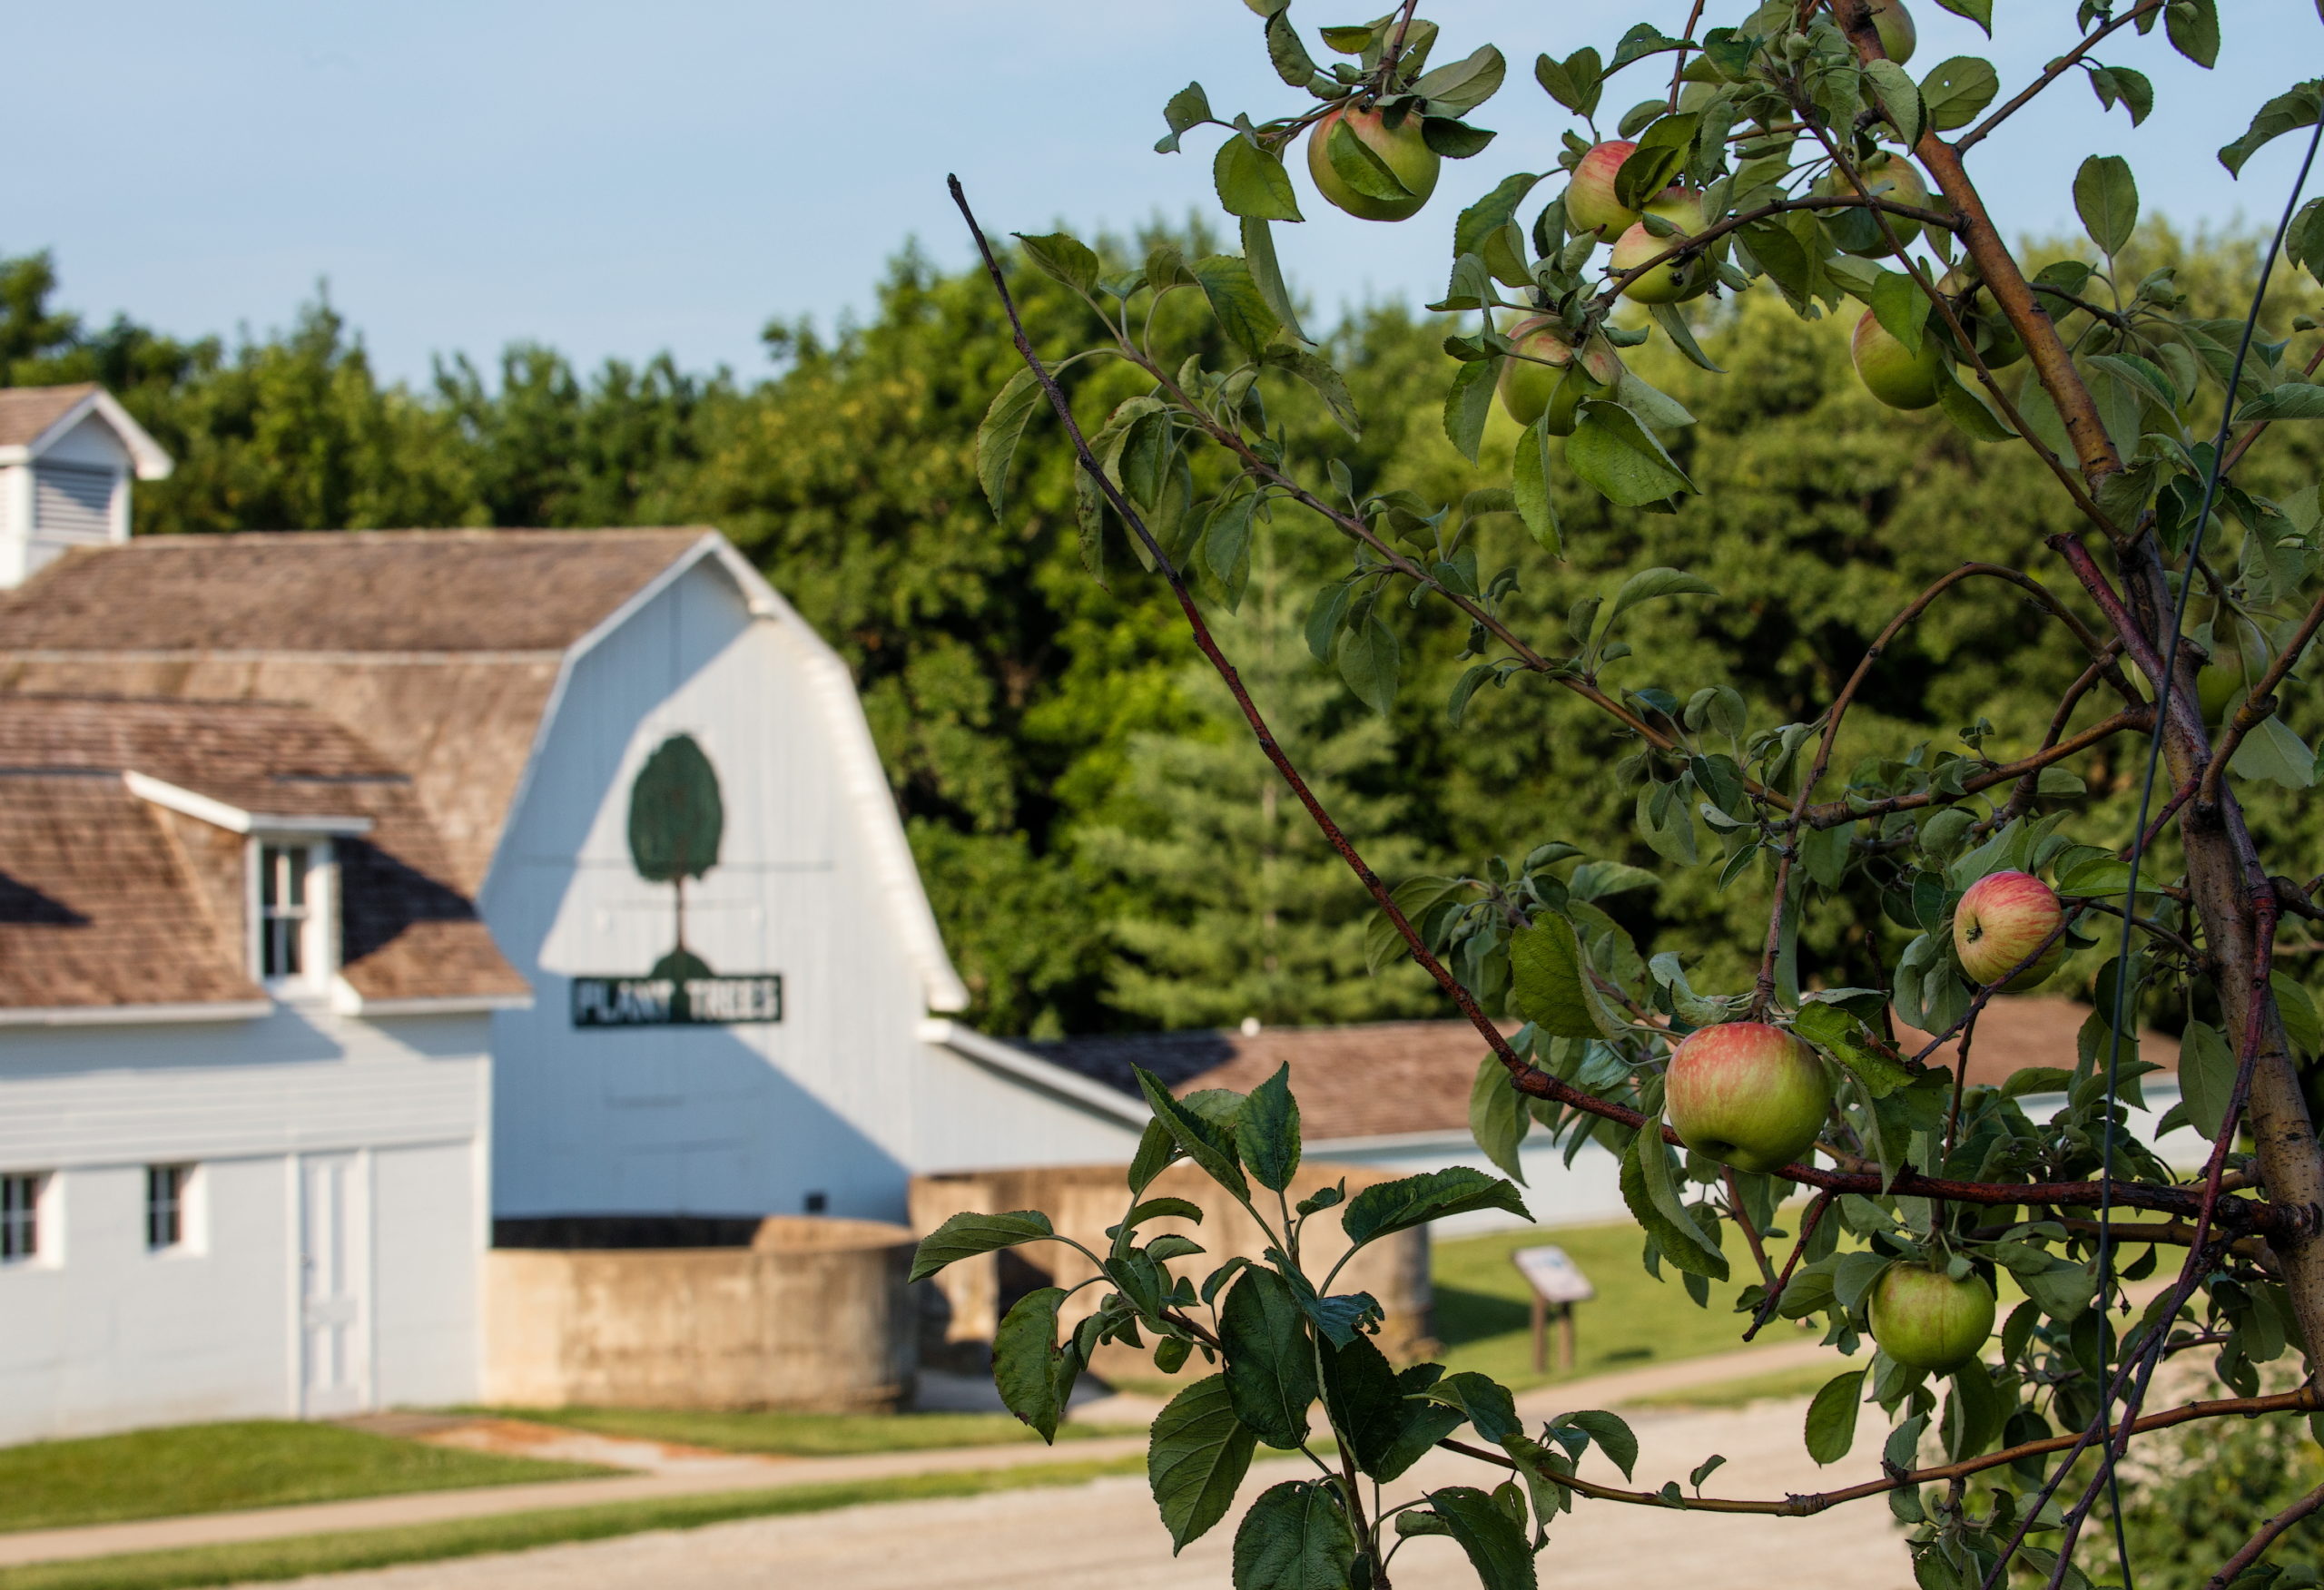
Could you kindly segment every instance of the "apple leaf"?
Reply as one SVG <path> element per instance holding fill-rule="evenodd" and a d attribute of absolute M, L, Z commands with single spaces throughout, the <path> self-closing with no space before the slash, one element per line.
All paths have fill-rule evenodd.
<path fill-rule="evenodd" d="M 1878 325 L 1902 343 L 1916 358 L 1920 352 L 1931 306 L 1927 297 L 1911 277 L 1899 272 L 1881 270 L 1865 298 Z"/>
<path fill-rule="evenodd" d="M 1487 1209 L 1498 1209 L 1531 1220 L 1515 1185 L 1467 1166 L 1453 1166 L 1367 1187 L 1352 1198 L 1342 1216 L 1342 1227 L 1353 1247 L 1359 1247 L 1385 1236 L 1442 1218 Z"/>
<path fill-rule="evenodd" d="M 1334 122 L 1324 143 L 1326 159 L 1333 171 L 1358 195 L 1392 203 L 1412 197 L 1411 191 L 1398 175 L 1358 137 L 1344 118 Z"/>
<path fill-rule="evenodd" d="M 1947 371 L 1940 371 L 1935 384 L 1941 409 L 1955 428 L 1976 441 L 1990 443 L 2014 439 L 2016 434 L 1999 418 L 1977 392 Z"/>
<path fill-rule="evenodd" d="M 2221 43 L 2221 32 L 2215 0 L 2172 0 L 2165 8 L 2165 30 L 2170 42 L 2182 55 L 2207 70 L 2215 64 Z"/>
<path fill-rule="evenodd" d="M 1283 1278 L 1274 1271 L 1255 1265 L 1244 1271 L 1218 1313 L 1218 1326 L 1225 1350 L 1227 1398 L 1238 1418 L 1270 1447 L 1295 1450 L 1307 1440 L 1310 1408 L 1318 1392 L 1315 1352 L 1299 1302 Z"/>
<path fill-rule="evenodd" d="M 1820 1467 L 1844 1458 L 1853 1445 L 1857 1419 L 1858 1397 L 1866 1371 L 1859 1369 L 1842 1373 L 1826 1383 L 1816 1394 L 1806 1415 L 1805 1434 L 1807 1451 Z"/>
<path fill-rule="evenodd" d="M 2217 152 L 2221 162 L 2235 176 L 2256 152 L 2276 138 L 2298 128 L 2314 125 L 2324 112 L 2324 79 L 2304 82 L 2266 102 L 2253 117 L 2246 132 Z"/>
<path fill-rule="evenodd" d="M 1245 260 L 1238 257 L 1221 255 L 1199 260 L 1189 266 L 1228 339 L 1255 356 L 1265 353 L 1279 328 Z"/>
<path fill-rule="evenodd" d="M 1214 160 L 1214 183 L 1221 206 L 1229 213 L 1248 219 L 1297 221 L 1302 219 L 1292 183 L 1281 160 L 1274 153 L 1261 149 L 1239 132 L 1222 142 Z"/>
<path fill-rule="evenodd" d="M 1475 464 L 1494 397 L 1494 378 L 1498 361 L 1490 358 L 1465 362 L 1456 373 L 1444 402 L 1443 425 L 1446 436 L 1470 462 Z"/>
<path fill-rule="evenodd" d="M 1908 148 L 1917 142 L 1925 114 L 1917 88 L 1902 67 L 1886 59 L 1867 63 L 1865 67 L 1866 80 L 1880 107 L 1895 127 L 1900 142 Z"/>
<path fill-rule="evenodd" d="M 1235 1417 L 1222 1374 L 1214 1374 L 1191 1385 L 1173 1398 L 1154 1421 L 1147 1458 L 1149 1483 L 1164 1523 L 1173 1538 L 1174 1553 L 1216 1524 L 1225 1515 L 1248 1467 L 1256 1443 L 1253 1432 Z"/>
<path fill-rule="evenodd" d="M 1030 368 L 1019 368 L 994 398 L 980 426 L 974 444 L 979 481 L 997 518 L 1002 516 L 1007 476 L 1014 453 L 1029 420 L 1045 398 L 1038 381 Z"/>
<path fill-rule="evenodd" d="M 1587 398 L 1580 405 L 1580 421 L 1566 447 L 1567 461 L 1583 481 L 1617 506 L 1636 506 L 1665 501 L 1683 493 L 1696 491 L 1695 485 L 1643 423 L 1619 404 Z"/>
<path fill-rule="evenodd" d="M 1520 517 L 1538 545 L 1556 558 L 1563 559 L 1561 527 L 1550 486 L 1548 436 L 1540 420 L 1525 429 L 1516 445 L 1512 465 L 1512 490 Z"/>
<path fill-rule="evenodd" d="M 1525 1180 L 1519 1149 L 1532 1120 L 1524 1097 L 1518 1093 L 1507 1070 L 1497 1055 L 1488 1052 L 1481 1060 L 1472 1083 L 1469 1106 L 1469 1119 L 1472 1138 L 1492 1163 L 1521 1185 Z"/>
<path fill-rule="evenodd" d="M 1544 911 L 1531 925 L 1511 935 L 1508 940 L 1513 1004 L 1520 1014 L 1553 1036 L 1588 1038 L 1612 1035 L 1601 1016 L 1601 1006 L 1588 981 L 1588 972 L 1571 926 L 1561 916 Z"/>
<path fill-rule="evenodd" d="M 1992 0 L 1936 0 L 1941 8 L 1975 23 L 1990 38 L 1992 34 Z"/>
<path fill-rule="evenodd" d="M 1683 1271 L 1722 1281 L 1728 1278 L 1728 1265 L 1715 1239 L 1706 1234 L 1679 1197 L 1677 1183 L 1660 1133 L 1660 1116 L 1649 1117 L 1633 1139 L 1622 1161 L 1619 1183 L 1626 1204 L 1667 1259 Z"/>
<path fill-rule="evenodd" d="M 1617 172 L 1614 185 L 1616 201 L 1629 208 L 1637 210 L 1669 186 L 1687 162 L 1701 119 L 1699 113 L 1689 112 L 1661 116 L 1640 135 L 1634 149 Z"/>
<path fill-rule="evenodd" d="M 1538 173 L 1520 172 L 1506 178 L 1490 192 L 1461 212 L 1456 223 L 1452 250 L 1455 258 L 1471 253 L 1482 254 L 1486 240 L 1515 219 L 1519 205 L 1542 179 Z"/>
<path fill-rule="evenodd" d="M 1361 419 L 1347 385 L 1338 370 L 1324 358 L 1302 349 L 1277 346 L 1269 347 L 1262 358 L 1263 364 L 1285 370 L 1305 382 L 1322 397 L 1334 417 L 1352 437 L 1360 438 L 1362 432 Z"/>
<path fill-rule="evenodd" d="M 1505 79 L 1506 63 L 1500 50 L 1488 44 L 1461 61 L 1430 70 L 1413 83 L 1412 92 L 1430 102 L 1433 112 L 1455 117 L 1466 114 L 1497 93 Z"/>
<path fill-rule="evenodd" d="M 2260 721 L 2238 746 L 2229 763 L 2230 772 L 2245 780 L 2266 780 L 2293 790 L 2309 789 L 2315 780 L 2315 753 L 2278 717 L 2271 716 Z"/>
<path fill-rule="evenodd" d="M 1059 1307 L 1068 1294 L 1061 1288 L 1044 1287 L 1029 1293 L 1011 1307 L 996 1330 L 991 1348 L 995 1387 L 1006 1408 L 1041 1436 L 1044 1442 L 1053 1442 L 1064 1403 L 1059 1392 L 1061 1353 L 1055 1339 Z"/>
<path fill-rule="evenodd" d="M 1392 712 L 1399 682 L 1402 652 L 1393 632 L 1375 614 L 1368 614 L 1343 636 L 1335 654 L 1342 678 L 1359 699 L 1384 716 Z"/>
<path fill-rule="evenodd" d="M 1152 1074 L 1134 1065 L 1133 1072 L 1157 1119 L 1167 1128 L 1177 1148 L 1239 1202 L 1248 1202 L 1248 1185 L 1235 1157 L 1234 1133 L 1211 1120 L 1189 1100 L 1179 1100 Z"/>
<path fill-rule="evenodd" d="M 1718 589 L 1709 582 L 1690 573 L 1669 567 L 1654 567 L 1631 575 L 1617 592 L 1605 622 L 1605 633 L 1610 632 L 1617 620 L 1628 610 L 1648 601 L 1675 595 L 1692 594 L 1718 595 Z"/>
<path fill-rule="evenodd" d="M 2093 156 L 2082 162 L 2073 185 L 2075 206 L 2088 234 L 2109 258 L 2119 253 L 2134 231 L 2139 211 L 2139 201 L 2134 178 L 2128 162 L 2118 156 Z"/>
<path fill-rule="evenodd" d="M 1096 254 L 1078 240 L 1065 233 L 1031 235 L 1018 233 L 1017 237 L 1029 260 L 1047 275 L 1085 296 L 1094 290 L 1099 271 L 1099 262 Z"/>
<path fill-rule="evenodd" d="M 1920 93 L 1928 125 L 1941 132 L 1965 127 L 1995 97 L 1999 87 L 1998 74 L 1989 63 L 1975 57 L 1955 56 L 1938 64 L 1921 82 Z"/>
<path fill-rule="evenodd" d="M 2154 96 L 2151 83 L 2145 75 L 2127 67 L 2097 66 L 2091 69 L 2089 76 L 2092 86 L 2103 109 L 2110 109 L 2118 102 L 2122 104 L 2135 127 L 2142 123 L 2153 109 Z"/>
<path fill-rule="evenodd" d="M 1543 54 L 1538 57 L 1535 66 L 1535 78 L 1546 93 L 1565 108 L 1585 117 L 1593 115 L 1600 101 L 1603 74 L 1601 58 L 1595 48 L 1584 46 L 1561 63 Z"/>
<path fill-rule="evenodd" d="M 925 1280 L 955 1261 L 1055 1235 L 1048 1217 L 1039 1212 L 1023 1211 L 997 1214 L 961 1212 L 948 1219 L 919 1244 L 909 1276 L 911 1282 Z"/>
<path fill-rule="evenodd" d="M 1280 1483 L 1263 1492 L 1252 1504 L 1237 1527 L 1234 1542 L 1231 1575 L 1235 1585 L 1300 1586 L 1348 1585 L 1358 1546 L 1345 1512 L 1324 1481 L 1294 1481 Z"/>
<path fill-rule="evenodd" d="M 1170 132 L 1156 146 L 1156 152 L 1172 153 L 1178 152 L 1181 138 L 1186 132 L 1214 120 L 1206 93 L 1198 82 L 1190 83 L 1165 103 L 1164 114 Z"/>
<path fill-rule="evenodd" d="M 1448 1487 L 1429 1494 L 1432 1507 L 1466 1554 L 1484 1590 L 1535 1590 L 1538 1582 L 1533 1556 L 1523 1532 L 1487 1493 L 1472 1487 Z"/>
<path fill-rule="evenodd" d="M 1626 1479 L 1632 1478 L 1640 1448 L 1637 1438 L 1626 1421 L 1610 1411 L 1588 1408 L 1561 1414 L 1548 1426 L 1547 1436 L 1578 1458 L 1587 1443 L 1594 1441 L 1602 1454 L 1619 1467 Z"/>
<path fill-rule="evenodd" d="M 1864 1024 L 1845 1009 L 1829 1003 L 1807 1003 L 1799 1009 L 1792 1024 L 1798 1035 L 1831 1055 L 1863 1083 L 1875 1098 L 1881 1098 L 1911 1083 L 1914 1074 L 1892 1053 L 1884 1052 Z"/>
<path fill-rule="evenodd" d="M 1287 20 L 1287 7 L 1268 17 L 1265 26 L 1265 40 L 1271 62 L 1282 80 L 1290 87 L 1305 88 L 1316 79 L 1318 71 L 1295 28 Z"/>
<path fill-rule="evenodd" d="M 1244 257 L 1260 295 L 1288 335 L 1300 342 L 1312 342 L 1302 328 L 1278 260 L 1267 220 L 1247 216 L 1241 218 L 1240 229 Z M 1344 417 L 1329 391 L 1324 392 L 1327 402 L 1333 402 L 1334 417 L 1355 434 L 1354 410 L 1351 402 Z"/>

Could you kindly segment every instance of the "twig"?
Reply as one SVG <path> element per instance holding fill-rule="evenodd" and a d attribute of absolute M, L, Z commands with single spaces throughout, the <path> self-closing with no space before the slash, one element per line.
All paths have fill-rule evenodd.
<path fill-rule="evenodd" d="M 2324 1486 L 2319 1486 L 2271 1518 L 2205 1583 L 2204 1590 L 2224 1590 L 2260 1557 L 2288 1528 L 2324 1507 Z"/>
<path fill-rule="evenodd" d="M 2144 731 L 2152 725 L 2152 709 L 2143 704 L 2120 712 L 2072 737 L 2017 761 L 1994 767 L 1963 780 L 1962 796 L 2014 780 L 2068 759 L 2116 734 L 2132 730 Z M 1806 825 L 1821 829 L 1869 817 L 1948 802 L 1962 797 L 1929 791 L 1921 791 L 1856 803 L 1841 800 L 1813 806 L 1807 815 Z"/>
<path fill-rule="evenodd" d="M 1990 114 L 1954 143 L 1955 149 L 1964 154 L 2079 62 L 2095 45 L 2118 29 L 2162 9 L 2167 0 L 2142 0 L 2141 4 L 2094 31 L 2072 51 L 2051 63 L 2040 75 L 2021 93 Z"/>
<path fill-rule="evenodd" d="M 1802 1228 L 1780 1275 L 1762 1300 L 1750 1324 L 1742 1334 L 1741 1340 L 1748 1342 L 1777 1314 L 1781 1298 L 1819 1222 L 1834 1200 L 1832 1192 L 1823 1192 L 1814 1201 L 1804 1219 Z"/>
<path fill-rule="evenodd" d="M 1837 1506 L 1901 1489 L 1957 1478 L 2073 1447 L 2079 1438 L 2061 1436 L 2028 1442 L 1974 1458 L 1882 1477 L 1828 1492 L 1794 1495 L 1777 1501 L 1682 1497 L 1676 1500 L 1659 1491 L 1628 1490 L 1567 1475 L 1542 1471 L 1542 1479 L 1594 1498 L 1675 1510 L 1800 1517 L 1815 1516 Z M 2269 1396 L 2191 1403 L 2143 1417 L 2126 1428 L 2132 1435 L 2214 1418 L 2324 1410 L 2324 1395 L 2310 1384 L 2290 1391 Z M 1521 1471 L 1518 1463 L 1505 1455 L 1452 1438 L 1439 1441 L 1438 1447 L 1512 1471 Z"/>

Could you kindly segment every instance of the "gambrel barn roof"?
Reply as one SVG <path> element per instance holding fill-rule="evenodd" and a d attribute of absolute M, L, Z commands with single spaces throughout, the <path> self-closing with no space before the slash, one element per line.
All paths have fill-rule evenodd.
<path fill-rule="evenodd" d="M 705 558 L 726 569 L 754 613 L 778 623 L 802 654 L 898 933 L 918 967 L 929 1010 L 960 1009 L 967 995 L 944 952 L 845 664 L 714 529 L 346 531 L 158 536 L 65 553 L 15 591 L 0 592 L 0 696 L 40 694 L 294 704 L 347 734 L 401 776 L 435 837 L 438 883 L 468 900 L 480 897 L 543 732 L 576 659 L 654 595 Z"/>

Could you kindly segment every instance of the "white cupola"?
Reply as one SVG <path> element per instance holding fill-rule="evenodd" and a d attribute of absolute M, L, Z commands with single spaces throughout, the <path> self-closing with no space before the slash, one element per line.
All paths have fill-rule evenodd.
<path fill-rule="evenodd" d="M 159 479 L 170 475 L 173 461 L 105 389 L 94 384 L 0 389 L 0 589 L 17 585 L 70 547 L 123 543 L 130 536 L 131 478 Z"/>

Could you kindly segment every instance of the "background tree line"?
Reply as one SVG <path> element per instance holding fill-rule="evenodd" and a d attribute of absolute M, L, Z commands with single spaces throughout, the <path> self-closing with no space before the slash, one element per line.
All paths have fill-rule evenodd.
<path fill-rule="evenodd" d="M 0 260 L 0 383 L 104 382 L 179 460 L 173 476 L 139 490 L 140 533 L 432 525 L 717 525 L 752 556 L 852 664 L 946 937 L 990 1031 L 1045 1035 L 1124 1026 L 1352 1021 L 1439 1012 L 1413 967 L 1364 972 L 1363 897 L 1287 800 L 1206 671 L 1196 670 L 1166 593 L 1107 527 L 1107 587 L 1088 581 L 1066 449 L 1027 443 L 1001 524 L 976 486 L 973 434 L 1016 358 L 987 286 L 905 251 L 893 261 L 869 320 L 825 339 L 803 324 L 767 328 L 773 372 L 754 379 L 614 361 L 586 376 L 550 348 L 512 345 L 488 377 L 462 356 L 438 363 L 428 390 L 383 382 L 327 297 L 267 338 L 179 339 L 123 319 L 97 328 L 56 307 L 57 278 L 45 254 Z M 1607 684 L 1638 692 L 1727 669 L 1758 724 L 1803 718 L 1842 683 L 1888 613 L 1961 560 L 2010 561 L 2061 524 L 2024 449 L 1975 448 L 1940 419 L 1881 408 L 1849 374 L 1846 327 L 1749 303 L 1705 316 L 1704 346 L 1732 376 L 1658 368 L 1645 372 L 1697 416 L 1673 450 L 1705 489 L 1670 516 L 1616 518 L 1579 491 L 1561 499 L 1574 557 L 1553 560 L 1505 513 L 1482 526 L 1486 567 L 1512 563 L 1541 633 L 1638 567 L 1667 564 L 1707 577 L 1719 594 L 1647 604 L 1624 621 L 1633 654 L 1608 669 Z M 1316 587 L 1346 567 L 1344 547 L 1317 525 L 1282 513 L 1256 534 L 1240 610 L 1223 635 L 1285 739 L 1389 872 L 1472 871 L 1558 839 L 1607 860 L 1648 859 L 1631 818 L 1635 791 L 1584 709 L 1539 680 L 1481 690 L 1456 727 L 1444 708 L 1466 639 L 1434 609 L 1398 614 L 1403 685 L 1387 717 L 1364 709 L 1307 651 L 1302 622 Z M 1987 736 L 1997 754 L 2036 742 L 2067 680 L 2033 645 L 2038 617 L 1995 582 L 1952 593 L 1883 658 L 1842 750 L 1898 755 L 1915 740 Z M 1439 423 L 1443 329 L 1392 309 L 1353 313 L 1331 335 L 1364 423 L 1353 484 L 1421 478 L 1445 501 L 1508 483 L 1456 453 Z M 1607 903 L 1644 940 L 1668 931 L 1708 986 L 1743 977 L 1759 928 L 1700 871 L 1664 895 L 1636 889 Z M 2154 226 L 2143 252 L 2221 311 L 2253 270 L 2247 242 L 2183 243 Z M 1876 899 L 1805 928 L 1804 970 L 1840 983 L 1883 930 Z M 1015 280 L 1036 344 L 1064 346 L 1083 329 L 1061 290 L 1028 270 Z M 1076 398 L 1094 421 L 1133 389 L 1118 368 L 1080 366 Z M 2136 767 L 2104 768 L 2089 798 L 2125 805 Z M 2254 820 L 2324 833 L 2286 794 Z M 1319 403 L 1275 417 L 1294 436 L 1334 424 Z M 2315 480 L 2315 445 L 2303 439 L 2275 463 Z"/>

